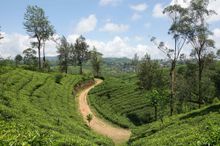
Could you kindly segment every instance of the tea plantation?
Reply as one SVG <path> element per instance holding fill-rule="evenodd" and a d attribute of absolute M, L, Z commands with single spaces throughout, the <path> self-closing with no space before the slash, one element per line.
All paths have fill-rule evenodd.
<path fill-rule="evenodd" d="M 147 123 L 151 122 L 153 119 L 152 107 L 150 105 L 149 101 L 146 97 L 146 93 L 138 89 L 136 76 L 130 75 L 125 75 L 124 77 L 114 78 L 112 77 L 105 79 L 104 83 L 103 83 L 95 88 L 90 92 L 89 97 L 90 103 L 100 115 L 101 116 L 118 125 L 125 128 L 137 126 Z"/>
<path fill-rule="evenodd" d="M 107 146 L 114 145 L 112 141 L 95 133 L 83 123 L 82 118 L 77 109 L 76 96 L 73 90 L 73 86 L 88 79 L 79 75 L 65 75 L 54 73 L 41 73 L 15 68 L 5 68 L 1 71 L 0 80 L 0 130 L 0 145 L 74 145 L 81 146 L 100 145 Z M 147 93 L 137 89 L 137 78 L 133 75 L 126 75 L 118 78 L 111 77 L 107 77 L 102 84 L 91 90 L 89 95 L 90 103 L 99 116 L 104 118 L 119 126 L 131 129 L 132 134 L 127 144 L 132 146 L 165 145 L 196 145 L 200 146 L 205 145 L 218 145 L 220 141 L 220 102 L 189 113 L 177 115 L 170 117 L 166 117 L 153 123 L 153 110 L 146 96 Z"/>
<path fill-rule="evenodd" d="M 82 81 L 84 77 L 75 75 L 63 75 L 60 82 L 55 78 L 56 74 L 52 74 L 34 72 L 21 69 L 4 68 L 1 72 L 0 77 L 0 144 L 3 145 L 80 145 L 84 146 L 99 145 L 113 145 L 112 141 L 104 137 L 99 136 L 90 130 L 84 123 L 77 109 L 76 98 L 73 94 L 73 86 Z"/>
<path fill-rule="evenodd" d="M 144 95 L 148 94 L 137 89 L 136 79 L 135 76 L 125 76 L 118 78 L 107 78 L 103 83 L 92 90 L 89 96 L 90 103 L 93 107 L 95 111 L 97 111 L 99 116 L 109 120 L 113 123 L 125 128 L 129 127 L 132 131 L 132 135 L 127 145 L 138 146 L 160 146 L 179 145 L 183 146 L 190 145 L 196 145 L 200 146 L 211 145 L 220 145 L 220 102 L 207 107 L 197 110 L 185 114 L 175 115 L 171 117 L 166 116 L 160 120 L 152 122 L 154 112 L 148 100 Z"/>
<path fill-rule="evenodd" d="M 219 146 L 220 142 L 220 103 L 215 104 L 199 110 L 194 111 L 190 113 L 167 118 L 164 119 L 163 122 L 159 121 L 146 125 L 135 128 L 132 132 L 133 134 L 130 140 L 130 145 L 135 146 L 146 146 L 150 145 L 165 146 L 171 145 L 186 146 L 190 145 L 191 146 L 212 146 L 216 145 Z"/>

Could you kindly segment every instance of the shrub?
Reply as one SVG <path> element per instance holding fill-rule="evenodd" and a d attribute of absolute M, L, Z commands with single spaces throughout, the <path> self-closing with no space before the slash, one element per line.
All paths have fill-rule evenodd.
<path fill-rule="evenodd" d="M 90 123 L 93 118 L 93 115 L 92 114 L 88 114 L 87 117 L 87 121 Z"/>
<path fill-rule="evenodd" d="M 218 103 L 220 101 L 218 97 L 216 97 L 213 99 L 213 103 Z"/>
<path fill-rule="evenodd" d="M 61 80 L 62 80 L 63 76 L 62 74 L 58 74 L 56 75 L 55 76 L 55 82 L 59 84 L 60 84 Z"/>

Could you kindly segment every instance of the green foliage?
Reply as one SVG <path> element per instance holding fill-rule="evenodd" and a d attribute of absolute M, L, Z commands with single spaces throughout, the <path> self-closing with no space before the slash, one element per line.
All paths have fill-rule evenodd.
<path fill-rule="evenodd" d="M 159 102 L 160 102 L 162 97 L 161 97 L 160 93 L 156 90 L 155 89 L 153 90 L 149 93 L 147 95 L 149 98 L 152 105 L 153 106 L 158 106 Z"/>
<path fill-rule="evenodd" d="M 93 118 L 93 115 L 92 114 L 88 114 L 86 117 L 88 122 L 90 123 Z"/>
<path fill-rule="evenodd" d="M 99 114 L 100 116 L 105 118 L 113 123 L 125 128 L 132 127 L 153 121 L 153 109 L 148 98 L 146 98 L 146 92 L 142 92 L 144 91 L 138 89 L 137 83 L 138 81 L 136 76 L 126 75 L 127 76 L 124 75 L 119 78 L 107 77 L 106 76 L 104 83 L 91 90 L 89 94 L 89 98 L 88 98 L 91 104 Z"/>
<path fill-rule="evenodd" d="M 37 65 L 37 62 L 36 51 L 31 48 L 28 48 L 24 50 L 23 53 L 24 57 L 23 60 L 25 65 L 28 65 L 28 69 L 35 70 Z"/>
<path fill-rule="evenodd" d="M 82 64 L 87 61 L 88 61 L 89 57 L 89 54 L 88 49 L 89 45 L 86 42 L 85 38 L 83 36 L 79 36 L 81 37 L 77 38 L 72 51 L 73 55 L 72 53 L 72 59 L 76 61 L 77 65 L 80 66 L 80 72 L 78 73 L 82 74 L 83 73 L 82 68 Z"/>
<path fill-rule="evenodd" d="M 23 58 L 20 54 L 16 55 L 15 58 L 16 66 L 21 63 L 21 62 Z"/>
<path fill-rule="evenodd" d="M 133 129 L 133 134 L 131 138 L 129 143 L 133 146 L 148 145 L 184 145 L 182 146 L 189 145 L 195 146 L 214 145 L 220 145 L 220 122 L 219 124 L 220 116 L 220 104 L 216 104 L 187 114 L 166 118 L 165 118 L 163 124 L 159 121 Z"/>
<path fill-rule="evenodd" d="M 14 61 L 9 57 L 5 59 L 0 57 L 0 70 L 1 68 L 1 67 L 6 66 L 4 67 L 10 66 L 14 66 Z"/>
<path fill-rule="evenodd" d="M 46 130 L 41 130 L 41 131 L 36 127 L 30 127 L 26 125 L 26 126 L 19 123 L 12 122 L 8 123 L 4 122 L 5 121 L 0 121 L 0 130 L 1 128 L 0 135 L 0 144 L 3 145 L 52 145 L 54 139 L 53 135 Z"/>
<path fill-rule="evenodd" d="M 213 100 L 214 105 L 215 103 L 219 103 L 220 102 L 219 98 L 215 97 Z"/>
<path fill-rule="evenodd" d="M 158 62 L 154 61 L 153 62 L 148 54 L 146 54 L 142 59 L 139 64 L 137 74 L 139 81 L 139 85 L 141 89 L 150 90 L 155 87 L 156 88 L 162 88 L 164 87 L 164 83 L 163 72 L 161 68 L 159 66 Z"/>
<path fill-rule="evenodd" d="M 61 74 L 56 74 L 55 77 L 55 82 L 59 84 L 60 84 L 63 77 L 63 75 Z"/>
<path fill-rule="evenodd" d="M 23 70 L 21 69 L 9 69 L 0 75 L 0 130 L 0 145 L 66 145 L 113 145 L 109 139 L 101 137 L 90 131 L 87 126 L 83 123 L 82 119 L 78 112 L 76 100 L 73 94 L 73 86 L 82 81 L 81 76 L 73 75 L 65 75 L 60 82 L 62 84 L 57 84 L 55 81 L 54 74 L 41 73 Z"/>
<path fill-rule="evenodd" d="M 90 58 L 92 66 L 94 76 L 96 77 L 100 77 L 101 75 L 101 68 L 102 58 L 102 54 L 98 52 L 97 51 L 95 47 L 94 47 L 92 51 L 90 53 Z"/>
<path fill-rule="evenodd" d="M 50 23 L 47 16 L 45 16 L 45 13 L 43 9 L 35 5 L 36 6 L 28 6 L 24 15 L 24 27 L 31 38 L 35 38 L 36 40 L 37 41 L 31 42 L 33 48 L 38 48 L 38 61 L 39 69 L 41 69 L 41 55 L 40 51 L 43 45 L 50 37 L 54 35 L 55 31 L 53 26 Z M 44 62 L 45 60 L 45 56 L 44 56 L 43 57 Z M 45 55 L 45 51 L 42 53 Z M 42 48 L 44 49 L 46 48 Z"/>
<path fill-rule="evenodd" d="M 70 53 L 70 49 L 71 49 L 70 45 L 67 41 L 65 37 L 63 36 L 61 39 L 61 44 L 56 48 L 58 49 L 57 52 L 59 54 L 58 57 L 60 69 L 61 72 L 63 72 L 67 73 L 68 71 L 68 66 L 70 63 L 70 57 L 69 59 Z"/>
<path fill-rule="evenodd" d="M 42 71 L 49 72 L 51 71 L 51 65 L 49 60 L 46 60 L 43 64 L 44 70 Z"/>

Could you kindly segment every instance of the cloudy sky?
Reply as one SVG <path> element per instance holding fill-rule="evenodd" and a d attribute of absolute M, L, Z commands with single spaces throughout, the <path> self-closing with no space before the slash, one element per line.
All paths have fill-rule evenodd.
<path fill-rule="evenodd" d="M 0 41 L 0 55 L 3 57 L 13 57 L 17 54 L 23 53 L 21 52 L 30 46 L 30 41 L 28 35 L 27 35 L 23 25 L 25 9 L 29 5 L 37 5 L 43 8 L 50 21 L 56 30 L 57 36 L 65 35 L 69 41 L 74 43 L 75 39 L 81 34 L 85 36 L 89 45 L 94 46 L 107 57 L 133 57 L 134 53 L 138 53 L 139 56 L 143 56 L 147 52 L 154 58 L 162 58 L 166 57 L 150 42 L 150 36 L 156 36 L 159 40 L 167 42 L 172 47 L 172 39 L 167 33 L 170 23 L 169 18 L 162 14 L 163 8 L 173 3 L 176 0 L 52 0 L 20 0 L 15 2 L 14 0 L 2 0 L 0 6 L 0 22 L 1 30 L 0 30 L 4 37 L 4 39 Z M 213 0 L 210 5 L 210 8 L 215 10 L 218 14 L 208 19 L 210 27 L 214 34 L 212 37 L 216 40 L 216 46 L 220 49 L 220 0 Z M 52 56 L 56 55 L 56 44 L 49 40 L 46 45 L 46 50 L 47 56 Z M 189 53 L 191 49 L 188 47 L 183 49 L 185 53 Z M 184 0 L 179 0 L 179 3 L 183 6 L 188 5 L 182 1 Z"/>

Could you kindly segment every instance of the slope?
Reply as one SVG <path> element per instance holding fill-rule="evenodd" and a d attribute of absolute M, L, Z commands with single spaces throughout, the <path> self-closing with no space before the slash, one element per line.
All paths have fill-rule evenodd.
<path fill-rule="evenodd" d="M 130 140 L 130 145 L 134 146 L 157 145 L 161 146 L 170 145 L 176 145 L 180 146 L 191 145 L 195 146 L 196 145 L 200 146 L 209 145 L 220 145 L 220 103 L 216 103 L 216 104 L 185 114 L 175 116 L 163 119 L 163 122 L 159 121 L 146 125 L 134 128 L 132 132 L 133 134 Z"/>
<path fill-rule="evenodd" d="M 146 93 L 138 89 L 136 76 L 130 75 L 126 75 L 123 77 L 117 77 L 119 78 L 110 77 L 105 79 L 104 83 L 91 90 L 89 94 L 89 101 L 91 105 L 100 115 L 101 116 L 110 121 L 113 123 L 125 128 L 137 126 L 151 122 L 153 119 L 152 108 L 150 105 L 149 101 L 146 97 Z"/>
<path fill-rule="evenodd" d="M 75 97 L 72 93 L 73 87 L 75 85 L 83 80 L 83 76 L 64 75 L 60 83 L 56 83 L 54 74 L 39 73 L 20 69 L 4 69 L 4 73 L 1 73 L 0 78 L 0 130 L 0 144 L 7 145 L 28 145 L 26 144 L 35 145 L 106 145 L 112 145 L 113 143 L 108 139 L 100 136 L 90 131 L 88 127 L 84 124 L 82 119 L 77 110 Z"/>

